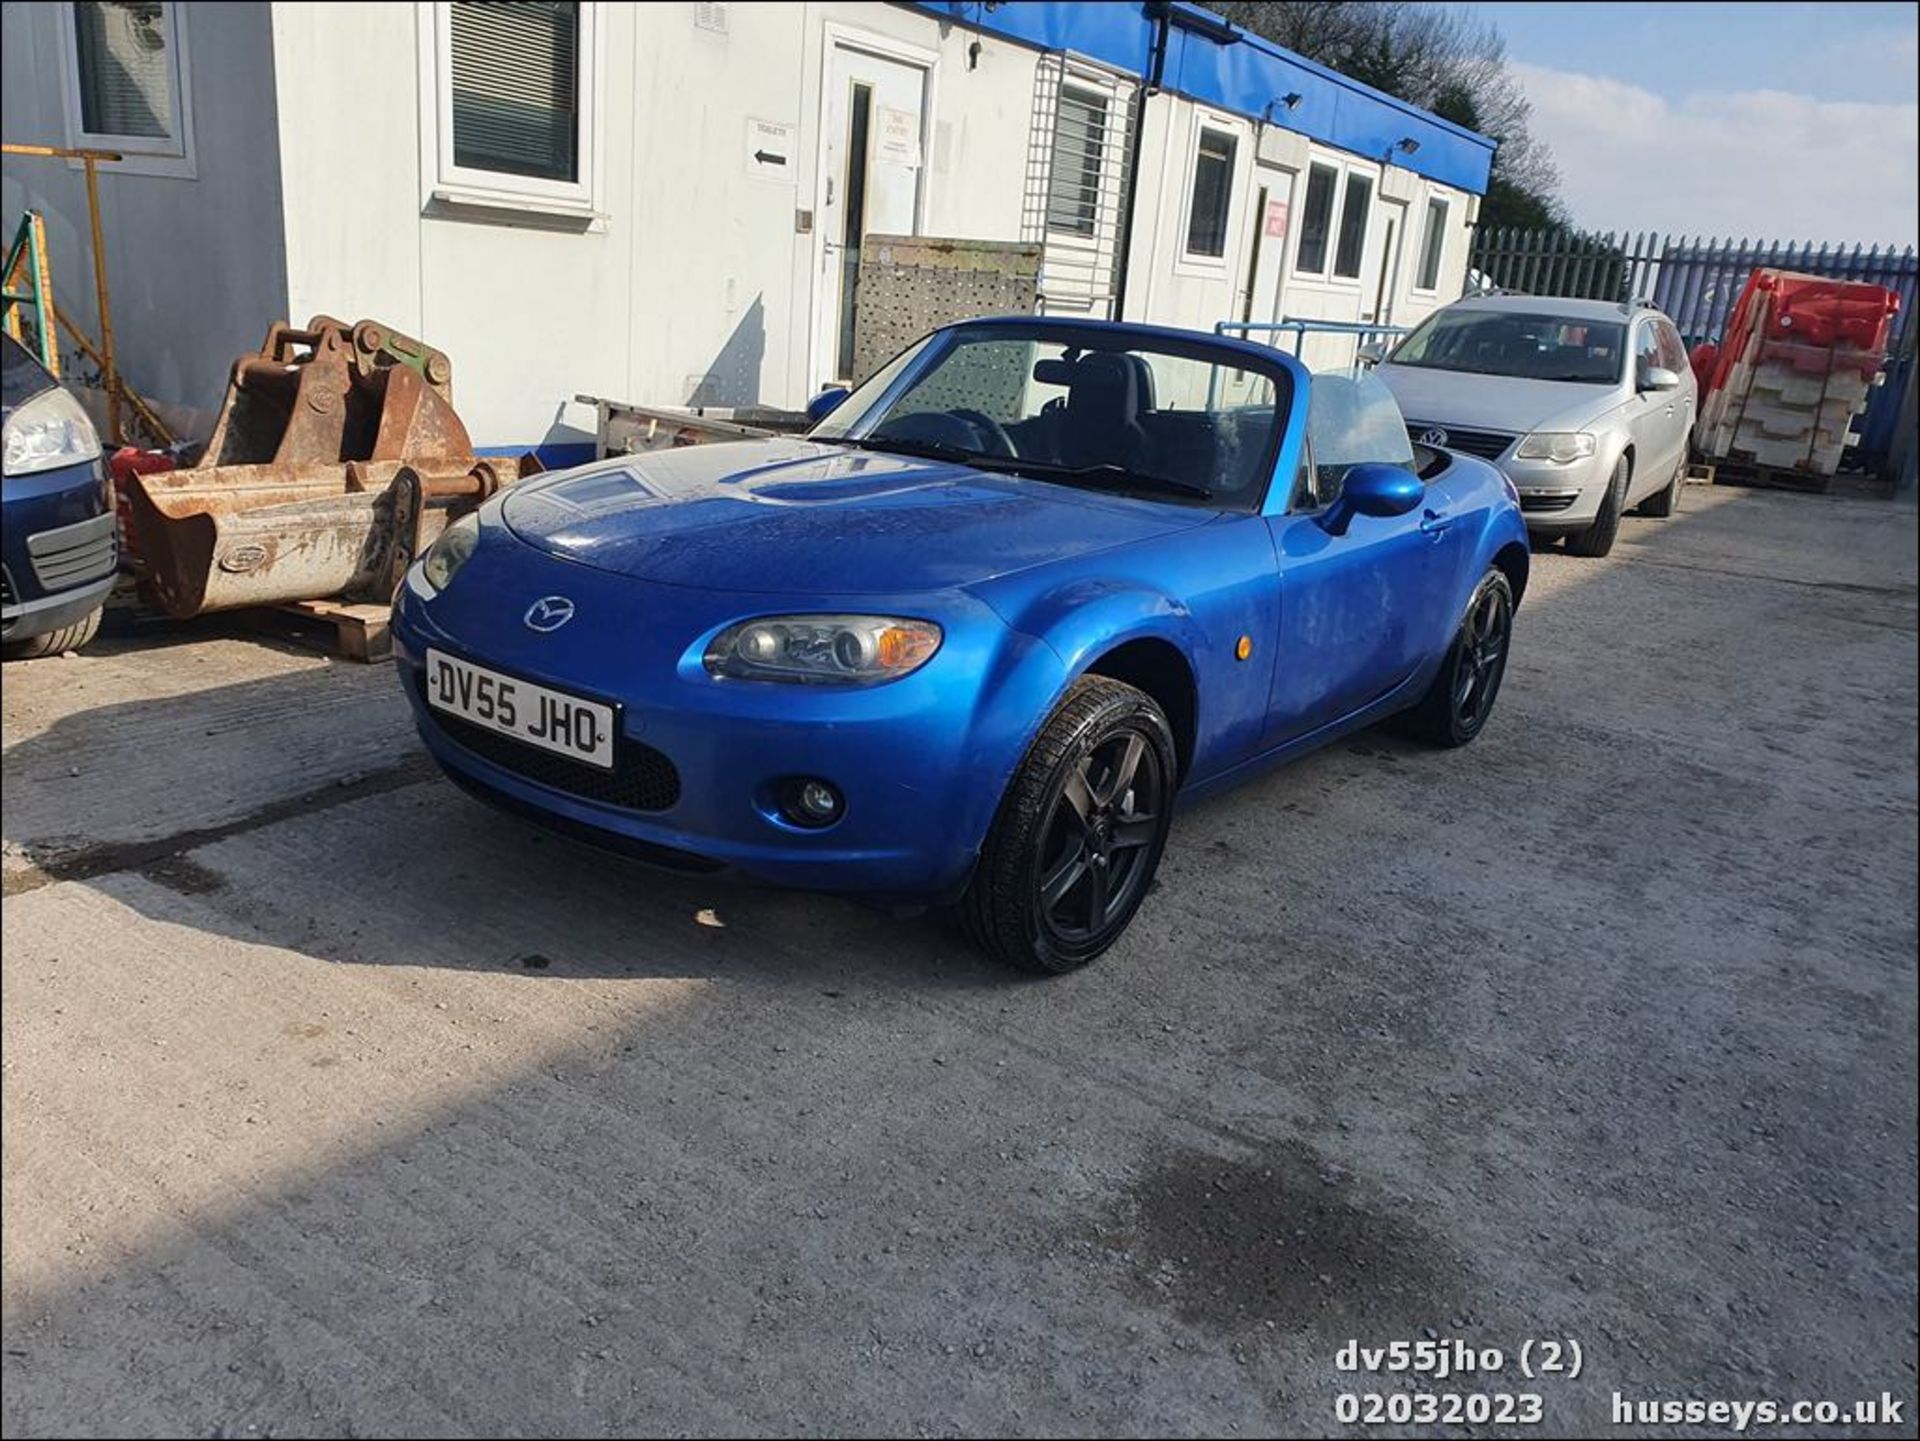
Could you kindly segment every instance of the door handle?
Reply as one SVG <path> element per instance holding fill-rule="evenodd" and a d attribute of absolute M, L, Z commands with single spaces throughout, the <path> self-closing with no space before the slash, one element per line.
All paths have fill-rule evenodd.
<path fill-rule="evenodd" d="M 1454 523 L 1455 517 L 1429 509 L 1425 512 L 1419 528 L 1424 533 L 1436 538 Z"/>

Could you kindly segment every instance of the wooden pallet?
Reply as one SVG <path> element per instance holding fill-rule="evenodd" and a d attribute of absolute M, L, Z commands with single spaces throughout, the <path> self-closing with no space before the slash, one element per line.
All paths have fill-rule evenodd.
<path fill-rule="evenodd" d="M 1740 459 L 1723 458 L 1713 462 L 1714 483 L 1824 494 L 1832 489 L 1834 477 L 1766 466 Z"/>
<path fill-rule="evenodd" d="M 294 617 L 333 630 L 331 652 L 344 658 L 364 662 L 384 660 L 391 656 L 390 607 L 385 605 L 348 603 L 335 600 L 310 600 L 284 604 L 273 608 L 272 614 Z"/>

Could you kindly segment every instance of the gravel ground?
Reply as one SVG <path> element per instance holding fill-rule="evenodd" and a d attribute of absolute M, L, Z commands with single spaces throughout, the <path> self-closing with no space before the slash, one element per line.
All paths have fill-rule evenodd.
<path fill-rule="evenodd" d="M 110 638 L 85 656 L 8 666 L 4 686 L 4 1430 L 13 1434 L 1308 1433 L 1332 1429 L 1339 1392 L 1409 1390 L 1408 1377 L 1343 1374 L 1341 1346 L 1436 1338 L 1506 1351 L 1508 1371 L 1436 1388 L 1539 1392 L 1548 1433 L 1606 1428 L 1612 1399 L 1900 1399 L 1915 1414 L 1916 533 L 1913 507 L 1694 487 L 1675 521 L 1629 520 L 1610 560 L 1538 556 L 1498 716 L 1478 744 L 1443 756 L 1368 732 L 1184 815 L 1155 893 L 1126 941 L 1090 971 L 1047 983 L 1003 975 L 935 921 L 897 921 L 837 901 L 658 876 L 545 837 L 464 799 L 425 765 L 388 671 L 329 662 L 213 625 Z M 1532 1338 L 1577 1340 L 1582 1374 L 1525 1380 L 1516 1353 Z"/>

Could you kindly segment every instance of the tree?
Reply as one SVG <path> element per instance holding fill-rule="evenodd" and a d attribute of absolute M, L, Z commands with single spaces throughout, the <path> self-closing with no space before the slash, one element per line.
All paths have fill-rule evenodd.
<path fill-rule="evenodd" d="M 1232 0 L 1213 6 L 1229 20 L 1303 56 L 1500 142 L 1480 214 L 1481 226 L 1547 227 L 1566 223 L 1556 197 L 1559 177 L 1549 151 L 1529 133 L 1530 104 L 1508 65 L 1504 42 L 1495 26 L 1459 8 L 1403 0 Z"/>

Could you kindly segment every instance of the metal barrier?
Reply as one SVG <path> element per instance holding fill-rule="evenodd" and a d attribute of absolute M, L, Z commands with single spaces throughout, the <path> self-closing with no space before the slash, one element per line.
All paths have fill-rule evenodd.
<path fill-rule="evenodd" d="M 1370 322 L 1353 322 L 1284 318 L 1276 322 L 1248 322 L 1222 321 L 1215 324 L 1214 333 L 1224 337 L 1238 333 L 1241 338 L 1249 338 L 1255 333 L 1278 335 L 1289 334 L 1293 337 L 1292 354 L 1298 360 L 1305 336 L 1309 334 L 1330 334 L 1354 337 L 1356 344 L 1356 357 L 1350 368 L 1357 370 L 1360 363 L 1357 350 L 1373 338 L 1399 339 L 1409 333 L 1410 328 Z M 1218 398 L 1218 366 L 1209 382 L 1208 409 L 1214 409 Z M 1276 341 L 1267 342 L 1273 349 L 1281 348 Z"/>
<path fill-rule="evenodd" d="M 1291 334 L 1293 338 L 1292 353 L 1298 359 L 1304 337 L 1311 333 L 1318 333 L 1353 336 L 1358 347 L 1373 338 L 1397 339 L 1408 334 L 1411 328 L 1371 322 L 1354 322 L 1293 318 L 1285 318 L 1276 322 L 1246 322 L 1222 321 L 1215 324 L 1214 333 L 1225 336 L 1238 333 L 1242 338 L 1250 338 L 1254 333 Z M 1269 342 L 1275 348 L 1280 348 L 1277 343 Z"/>

